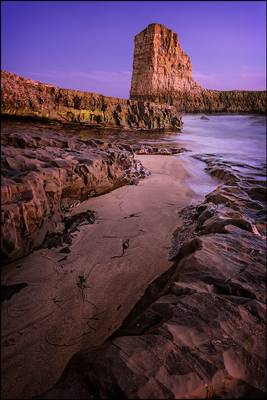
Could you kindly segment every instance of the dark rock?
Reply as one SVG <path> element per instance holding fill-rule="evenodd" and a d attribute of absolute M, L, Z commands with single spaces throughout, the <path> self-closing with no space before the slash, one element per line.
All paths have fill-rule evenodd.
<path fill-rule="evenodd" d="M 158 144 L 153 146 L 145 144 L 139 144 L 141 143 L 132 145 L 132 149 L 136 154 L 141 155 L 170 155 L 179 154 L 185 151 L 187 151 L 183 148 L 177 147 L 171 147 L 167 145 Z"/>
<path fill-rule="evenodd" d="M 12 285 L 5 286 L 7 285 L 1 285 L 1 302 L 11 299 L 12 296 L 16 293 L 17 293 L 24 288 L 28 286 L 28 284 L 26 283 L 20 283 Z"/>
<path fill-rule="evenodd" d="M 70 248 L 67 246 L 63 248 L 60 250 L 60 253 L 67 253 L 67 254 L 71 252 Z"/>

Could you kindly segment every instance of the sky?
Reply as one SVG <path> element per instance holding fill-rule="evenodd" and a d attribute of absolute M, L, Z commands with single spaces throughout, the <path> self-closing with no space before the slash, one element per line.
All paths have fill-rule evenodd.
<path fill-rule="evenodd" d="M 193 77 L 203 86 L 210 89 L 229 90 L 233 89 L 256 90 L 266 90 L 266 2 L 259 1 L 122 1 L 1 1 L 1 48 L 2 62 L 1 69 L 16 73 L 22 76 L 62 87 L 95 92 L 118 97 L 129 97 L 133 58 L 134 36 L 151 23 L 161 23 L 178 33 L 179 41 L 184 51 L 190 56 L 193 67 Z"/>

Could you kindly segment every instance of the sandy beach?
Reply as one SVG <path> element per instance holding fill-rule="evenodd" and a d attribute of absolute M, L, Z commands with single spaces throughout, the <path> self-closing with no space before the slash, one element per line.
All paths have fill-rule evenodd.
<path fill-rule="evenodd" d="M 168 256 L 173 230 L 179 226 L 178 211 L 191 203 L 192 193 L 186 183 L 187 173 L 179 157 L 168 156 L 138 156 L 144 166 L 150 170 L 152 174 L 137 185 L 125 186 L 102 196 L 89 199 L 72 210 L 72 214 L 93 209 L 96 213 L 96 224 L 81 226 L 72 243 L 69 253 L 65 254 L 58 249 L 41 249 L 22 259 L 16 261 L 3 269 L 2 285 L 25 283 L 28 285 L 2 304 L 2 377 L 3 389 L 2 394 L 4 398 L 28 398 L 47 391 L 58 379 L 71 356 L 81 349 L 101 344 L 117 329 L 152 281 L 171 266 Z"/>
<path fill-rule="evenodd" d="M 214 2 L 160 2 L 109 2 L 104 5 L 100 2 L 30 2 L 2 2 L 3 63 L 1 73 L 1 314 L 2 332 L 1 349 L 2 383 L 1 398 L 6 399 L 257 399 L 266 398 L 266 239 L 267 235 L 266 170 L 266 87 L 265 59 L 266 5 L 261 2 L 238 2 L 218 4 Z"/>

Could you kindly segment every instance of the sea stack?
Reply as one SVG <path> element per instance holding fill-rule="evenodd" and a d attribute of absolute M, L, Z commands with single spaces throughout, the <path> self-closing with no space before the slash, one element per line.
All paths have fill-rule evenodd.
<path fill-rule="evenodd" d="M 135 44 L 134 53 L 133 70 L 130 95 L 131 99 L 146 99 L 151 96 L 154 98 L 163 98 L 166 100 L 174 95 L 173 93 L 181 91 L 189 91 L 203 89 L 196 83 L 192 77 L 192 64 L 189 56 L 184 52 L 179 43 L 178 39 L 178 35 L 171 30 L 160 24 L 153 23 L 135 36 Z"/>
<path fill-rule="evenodd" d="M 199 112 L 255 113 L 262 114 L 266 113 L 266 91 L 229 90 L 225 91 L 219 90 L 211 90 L 200 86 L 192 77 L 192 64 L 189 56 L 184 52 L 179 43 L 178 35 L 170 29 L 161 24 L 153 23 L 135 36 L 133 67 L 130 95 L 130 100 L 145 101 L 173 105 L 178 112 L 192 113 Z"/>

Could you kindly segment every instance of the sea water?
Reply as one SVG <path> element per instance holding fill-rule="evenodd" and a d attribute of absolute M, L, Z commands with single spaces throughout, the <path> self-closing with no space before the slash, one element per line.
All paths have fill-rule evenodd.
<path fill-rule="evenodd" d="M 2 129 L 11 132 L 36 132 L 45 134 L 50 131 L 63 133 L 67 136 L 72 135 L 87 139 L 96 138 L 106 139 L 115 143 L 121 141 L 131 143 L 160 144 L 169 143 L 179 144 L 188 151 L 176 156 L 182 159 L 189 174 L 188 184 L 194 192 L 192 203 L 200 200 L 217 186 L 219 181 L 208 174 L 205 170 L 205 163 L 194 158 L 195 155 L 211 154 L 227 166 L 231 166 L 239 175 L 249 177 L 260 182 L 266 182 L 266 116 L 256 115 L 216 114 L 206 116 L 204 120 L 202 114 L 188 114 L 183 116 L 183 132 L 153 133 L 147 133 L 123 131 L 108 129 L 92 129 L 82 126 L 65 127 L 59 124 L 45 124 L 33 122 L 2 121 Z"/>
<path fill-rule="evenodd" d="M 205 167 L 204 162 L 194 159 L 194 155 L 202 155 L 211 154 L 227 167 L 231 167 L 240 177 L 249 177 L 262 184 L 266 181 L 266 116 L 258 115 L 208 115 L 204 120 L 200 114 L 186 115 L 183 118 L 184 125 L 182 134 L 177 134 L 171 139 L 178 142 L 183 146 L 190 151 L 182 156 L 190 173 L 188 183 L 194 191 L 196 201 L 216 187 L 218 180 L 208 177 L 205 173 Z"/>

